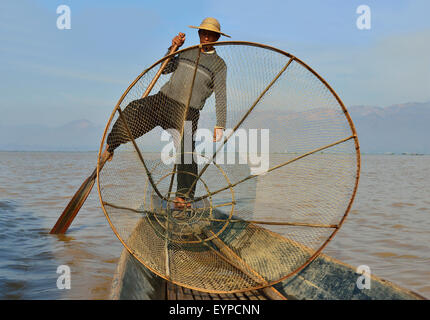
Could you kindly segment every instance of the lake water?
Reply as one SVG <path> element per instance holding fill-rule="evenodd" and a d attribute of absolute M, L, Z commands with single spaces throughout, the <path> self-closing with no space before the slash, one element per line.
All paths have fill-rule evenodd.
<path fill-rule="evenodd" d="M 102 211 L 95 187 L 65 236 L 48 235 L 50 230 L 73 194 L 96 165 L 96 153 L 38 152 L 0 152 L 0 299 L 108 299 L 112 277 L 123 247 L 112 231 Z M 430 156 L 390 155 L 363 155 L 361 177 L 357 195 L 346 221 L 331 243 L 324 249 L 324 253 L 354 266 L 367 265 L 373 274 L 421 294 L 426 297 L 430 296 Z M 62 265 L 70 266 L 71 273 L 71 289 L 57 289 L 57 268 Z"/>

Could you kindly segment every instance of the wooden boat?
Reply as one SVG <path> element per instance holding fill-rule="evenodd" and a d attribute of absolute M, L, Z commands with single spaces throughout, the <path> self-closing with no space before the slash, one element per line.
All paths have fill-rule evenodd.
<path fill-rule="evenodd" d="M 359 289 L 357 283 L 360 276 L 353 267 L 321 253 L 317 258 L 296 274 L 278 283 L 271 287 L 239 293 L 221 294 L 207 293 L 182 287 L 165 280 L 152 272 L 147 268 L 125 249 L 124 249 L 119 260 L 112 284 L 111 293 L 111 299 L 140 300 L 199 300 L 203 299 L 216 300 L 273 300 L 277 299 L 322 300 L 418 300 L 427 299 L 416 293 L 373 275 L 370 276 L 370 289 Z M 130 237 L 129 242 L 138 241 L 138 235 L 143 231 L 139 222 Z M 306 250 L 304 246 L 291 245 L 291 250 Z M 253 224 L 242 223 L 239 229 L 244 229 Z M 234 232 L 236 237 L 241 234 L 237 227 Z M 268 252 L 266 242 L 263 246 Z"/>
<path fill-rule="evenodd" d="M 386 280 L 371 275 L 371 289 L 358 289 L 356 284 L 359 276 L 353 267 L 332 258 L 321 253 L 318 258 L 297 274 L 286 280 L 273 286 L 288 299 L 313 300 L 420 300 L 427 299 L 412 291 L 400 287 Z M 111 291 L 111 299 L 120 300 L 229 300 L 268 300 L 275 299 L 261 290 L 255 290 L 242 293 L 226 294 L 212 294 L 189 289 L 172 284 L 151 272 L 124 248 L 113 279 Z"/>

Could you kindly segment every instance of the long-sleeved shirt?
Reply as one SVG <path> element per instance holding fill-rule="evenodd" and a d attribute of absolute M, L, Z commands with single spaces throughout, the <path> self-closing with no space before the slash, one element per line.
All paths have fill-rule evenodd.
<path fill-rule="evenodd" d="M 225 128 L 227 103 L 226 94 L 226 76 L 227 68 L 223 59 L 213 50 L 209 53 L 201 52 L 192 94 L 190 102 L 190 107 L 200 110 L 204 107 L 205 102 L 215 91 L 216 113 L 216 125 Z M 197 56 L 199 48 L 191 50 L 187 50 L 172 58 L 166 66 L 162 73 L 166 74 L 174 72 L 169 81 L 159 90 L 169 97 L 185 105 L 188 103 Z"/>

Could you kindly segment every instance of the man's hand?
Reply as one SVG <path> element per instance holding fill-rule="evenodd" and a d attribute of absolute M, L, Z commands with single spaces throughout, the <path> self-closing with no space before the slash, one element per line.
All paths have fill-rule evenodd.
<path fill-rule="evenodd" d="M 221 127 L 215 127 L 214 130 L 214 136 L 213 141 L 216 142 L 220 141 L 223 135 L 223 128 Z"/>
<path fill-rule="evenodd" d="M 172 46 L 178 45 L 177 46 L 178 48 L 182 46 L 185 41 L 185 35 L 184 33 L 180 33 L 172 39 Z"/>

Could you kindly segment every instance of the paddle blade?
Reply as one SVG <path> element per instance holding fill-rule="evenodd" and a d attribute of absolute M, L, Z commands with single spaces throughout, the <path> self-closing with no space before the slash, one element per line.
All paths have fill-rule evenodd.
<path fill-rule="evenodd" d="M 65 209 L 50 232 L 50 234 L 64 234 L 67 230 L 71 224 L 90 193 L 95 182 L 96 174 L 96 168 L 93 172 L 83 183 L 70 201 Z"/>

